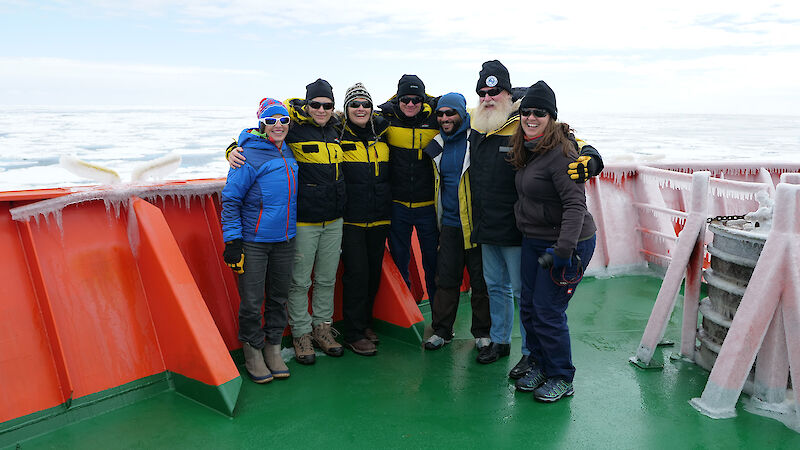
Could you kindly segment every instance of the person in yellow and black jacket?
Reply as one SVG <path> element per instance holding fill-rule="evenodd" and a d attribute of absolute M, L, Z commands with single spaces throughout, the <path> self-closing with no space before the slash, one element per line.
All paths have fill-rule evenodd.
<path fill-rule="evenodd" d="M 390 152 L 390 168 L 393 204 L 391 225 L 389 235 L 389 246 L 392 257 L 406 283 L 410 287 L 409 268 L 412 228 L 416 229 L 422 255 L 422 262 L 429 299 L 433 301 L 436 289 L 435 278 L 438 235 L 434 205 L 433 168 L 431 159 L 422 151 L 438 132 L 438 126 L 434 113 L 435 99 L 426 94 L 424 83 L 415 75 L 403 75 L 399 81 L 396 95 L 381 106 L 381 115 L 390 122 L 386 134 Z"/>
<path fill-rule="evenodd" d="M 340 141 L 343 157 L 342 167 L 347 191 L 342 243 L 343 283 L 342 311 L 345 329 L 344 334 L 345 346 L 358 355 L 371 356 L 377 354 L 378 338 L 372 328 L 372 312 L 381 277 L 384 252 L 390 224 L 392 198 L 389 171 L 389 147 L 383 140 L 389 124 L 383 117 L 375 115 L 371 95 L 361 83 L 357 83 L 346 90 Z"/>
<path fill-rule="evenodd" d="M 436 279 L 437 283 L 436 297 L 432 305 L 432 321 L 433 335 L 425 342 L 424 347 L 429 350 L 435 350 L 450 342 L 453 336 L 453 328 L 460 297 L 460 288 L 465 267 L 469 271 L 471 289 L 472 331 L 478 349 L 489 344 L 490 318 L 488 294 L 482 271 L 481 247 L 471 241 L 472 215 L 470 180 L 470 150 L 468 138 L 470 132 L 470 117 L 466 110 L 466 102 L 464 96 L 458 93 L 449 93 L 439 99 L 436 113 L 441 131 L 426 147 L 425 151 L 432 159 L 435 165 L 436 208 L 440 227 L 440 232 Z"/>
<path fill-rule="evenodd" d="M 287 104 L 292 123 L 285 141 L 293 153 L 298 164 L 297 231 L 292 279 L 289 290 L 288 311 L 296 358 L 302 365 L 315 363 L 314 344 L 331 356 L 343 356 L 343 347 L 336 341 L 332 323 L 334 308 L 334 291 L 340 253 L 346 193 L 342 168 L 342 150 L 339 144 L 339 119 L 333 116 L 334 99 L 331 85 L 326 80 L 318 79 L 306 87 L 306 99 L 288 99 Z M 243 163 L 236 141 L 228 149 L 228 159 L 232 166 Z M 308 311 L 308 291 L 311 286 L 311 270 L 315 273 L 311 316 Z"/>

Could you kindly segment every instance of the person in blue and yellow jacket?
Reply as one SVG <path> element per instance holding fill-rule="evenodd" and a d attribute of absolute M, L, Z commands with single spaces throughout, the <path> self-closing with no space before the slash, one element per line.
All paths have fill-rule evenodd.
<path fill-rule="evenodd" d="M 342 125 L 340 143 L 343 155 L 342 169 L 347 190 L 347 200 L 344 215 L 344 225 L 342 243 L 343 283 L 343 299 L 342 306 L 345 329 L 345 345 L 358 355 L 371 356 L 377 354 L 378 338 L 372 328 L 372 312 L 381 277 L 387 235 L 389 231 L 392 203 L 389 170 L 389 148 L 383 138 L 388 127 L 388 120 L 374 114 L 372 99 L 366 88 L 359 82 L 347 89 L 344 105 L 345 113 Z"/>
<path fill-rule="evenodd" d="M 434 113 L 435 99 L 426 94 L 424 83 L 415 75 L 403 75 L 399 81 L 396 95 L 381 106 L 381 114 L 390 122 L 386 134 L 390 152 L 390 168 L 393 204 L 389 243 L 391 255 L 406 283 L 410 287 L 409 268 L 412 228 L 416 229 L 422 255 L 422 263 L 425 274 L 425 283 L 431 302 L 435 296 L 436 255 L 438 242 L 438 234 L 434 204 L 433 167 L 430 158 L 422 151 L 438 132 L 438 126 Z"/>
<path fill-rule="evenodd" d="M 274 378 L 287 378 L 290 372 L 280 356 L 281 338 L 287 323 L 287 305 L 296 231 L 297 185 L 298 165 L 285 142 L 290 120 L 286 107 L 275 99 L 265 98 L 260 103 L 258 112 L 259 128 L 250 128 L 240 132 L 239 141 L 247 158 L 247 163 L 238 168 L 231 168 L 221 195 L 222 210 L 221 215 L 223 238 L 226 244 L 223 256 L 226 263 L 239 273 L 239 339 L 242 343 L 248 375 L 257 383 L 266 383 Z M 265 299 L 265 285 L 268 278 L 269 290 Z M 264 324 L 262 328 L 262 305 Z"/>
<path fill-rule="evenodd" d="M 339 143 L 338 118 L 333 116 L 334 100 L 332 88 L 326 80 L 318 79 L 306 87 L 306 99 L 289 99 L 288 109 L 293 122 L 286 139 L 298 163 L 297 237 L 293 267 L 292 282 L 289 291 L 288 309 L 296 360 L 302 364 L 312 364 L 316 361 L 313 345 L 318 345 L 328 356 L 343 356 L 343 347 L 335 339 L 336 331 L 331 327 L 334 308 L 334 291 L 340 253 L 346 193 L 342 168 L 342 151 Z M 228 149 L 228 159 L 232 166 L 242 163 L 235 141 Z M 312 304 L 312 316 L 308 311 L 308 292 L 312 282 L 312 268 L 314 273 Z"/>
<path fill-rule="evenodd" d="M 490 318 L 488 294 L 482 271 L 481 247 L 471 241 L 472 219 L 472 205 L 470 183 L 470 149 L 468 137 L 471 132 L 469 115 L 466 110 L 466 101 L 463 95 L 451 92 L 439 98 L 436 113 L 441 132 L 426 146 L 425 151 L 432 159 L 435 165 L 436 207 L 440 231 L 436 278 L 437 282 L 436 296 L 432 304 L 432 321 L 433 335 L 425 342 L 424 347 L 429 350 L 435 350 L 450 342 L 453 336 L 453 328 L 460 297 L 460 288 L 465 267 L 469 273 L 471 289 L 472 331 L 478 350 L 489 344 Z"/>

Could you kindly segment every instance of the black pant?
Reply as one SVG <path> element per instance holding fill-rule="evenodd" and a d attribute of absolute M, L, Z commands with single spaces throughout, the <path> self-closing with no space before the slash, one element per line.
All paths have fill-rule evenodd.
<path fill-rule="evenodd" d="M 342 243 L 342 251 L 343 273 L 342 277 L 343 291 L 343 318 L 345 326 L 345 341 L 352 342 L 365 338 L 364 331 L 372 326 L 372 313 L 375 299 L 379 286 L 382 270 L 382 265 L 389 225 L 367 227 L 345 224 L 343 228 Z"/>
<path fill-rule="evenodd" d="M 286 307 L 294 257 L 294 238 L 287 242 L 269 243 L 243 242 L 244 257 L 244 273 L 239 275 L 239 292 L 240 296 L 239 315 L 239 330 L 238 337 L 241 342 L 246 342 L 258 350 L 265 346 L 265 339 L 271 344 L 280 344 L 283 332 L 289 320 Z M 264 305 L 264 323 L 262 328 L 261 309 Z M 268 278 L 268 292 L 265 299 L 265 284 Z"/>
<path fill-rule="evenodd" d="M 464 237 L 461 228 L 442 225 L 440 230 L 436 277 L 437 283 L 436 297 L 432 307 L 432 326 L 434 333 L 447 339 L 451 336 L 459 302 L 464 269 L 466 265 L 470 278 L 471 291 L 472 323 L 471 331 L 474 337 L 488 337 L 491 323 L 487 288 L 483 277 L 480 245 L 471 249 L 464 250 Z"/>

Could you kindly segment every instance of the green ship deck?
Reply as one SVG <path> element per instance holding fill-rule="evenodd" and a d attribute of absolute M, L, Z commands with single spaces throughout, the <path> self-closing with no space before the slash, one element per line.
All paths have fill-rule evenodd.
<path fill-rule="evenodd" d="M 663 370 L 640 370 L 627 362 L 638 346 L 661 280 L 646 276 L 628 276 L 609 279 L 585 278 L 568 309 L 576 373 L 575 396 L 550 405 L 534 402 L 532 395 L 516 392 L 506 373 L 520 358 L 520 336 L 516 329 L 511 356 L 491 365 L 476 364 L 474 342 L 469 332 L 469 302 L 461 301 L 456 327 L 456 340 L 439 351 L 425 352 L 417 342 L 382 335 L 377 358 L 360 357 L 348 351 L 343 358 L 318 357 L 314 366 L 302 366 L 290 360 L 291 378 L 259 386 L 249 381 L 241 365 L 244 381 L 235 414 L 232 419 L 168 390 L 136 403 L 52 431 L 17 444 L 18 448 L 457 448 L 693 448 L 745 448 L 800 449 L 800 436 L 778 421 L 751 414 L 738 405 L 736 419 L 713 420 L 696 412 L 687 401 L 701 395 L 709 373 L 696 365 L 669 359 L 672 347 L 659 349 L 654 359 L 664 363 Z M 679 303 L 664 337 L 679 341 Z"/>

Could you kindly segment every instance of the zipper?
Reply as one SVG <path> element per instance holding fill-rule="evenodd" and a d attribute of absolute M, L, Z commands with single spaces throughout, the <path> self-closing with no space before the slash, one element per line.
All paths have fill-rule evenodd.
<path fill-rule="evenodd" d="M 288 235 L 290 220 L 291 207 L 292 195 L 292 183 L 294 172 L 295 171 L 291 170 L 282 152 L 281 151 L 281 155 L 285 165 L 289 187 L 288 193 L 287 212 L 286 227 L 285 236 L 287 241 L 289 240 Z"/>
<path fill-rule="evenodd" d="M 254 236 L 257 236 L 260 225 L 261 217 L 262 219 L 263 209 L 263 199 L 260 204 L 260 210 L 257 222 L 254 233 Z"/>

